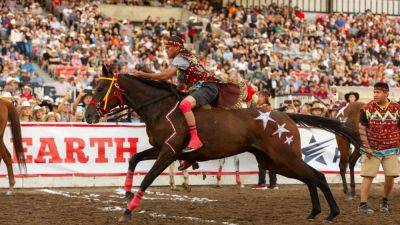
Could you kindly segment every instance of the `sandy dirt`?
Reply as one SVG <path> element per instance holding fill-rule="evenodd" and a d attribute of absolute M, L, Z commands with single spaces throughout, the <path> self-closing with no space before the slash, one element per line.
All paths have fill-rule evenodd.
<path fill-rule="evenodd" d="M 305 185 L 281 185 L 279 190 L 252 190 L 248 188 L 241 189 L 233 186 L 225 186 L 220 189 L 212 187 L 193 187 L 190 193 L 182 191 L 172 191 L 166 187 L 160 188 L 156 187 L 148 188 L 152 193 L 146 194 L 141 206 L 133 215 L 132 220 L 125 224 L 146 225 L 198 225 L 202 224 L 237 225 L 286 224 L 328 224 L 324 219 L 328 213 L 328 207 L 321 193 L 320 197 L 323 212 L 312 222 L 305 219 L 311 209 L 311 204 L 309 195 Z M 124 189 L 110 188 L 66 188 L 62 189 L 19 189 L 14 196 L 4 196 L 5 190 L 0 195 L 0 225 L 18 225 L 22 224 L 39 225 L 49 224 L 53 225 L 92 224 L 106 225 L 119 224 L 117 221 L 127 203 L 122 194 Z M 374 215 L 362 215 L 357 212 L 358 197 L 354 201 L 345 200 L 339 185 L 331 185 L 333 191 L 341 210 L 341 215 L 336 219 L 334 224 L 400 224 L 400 212 L 399 195 L 400 189 L 396 186 L 391 201 L 391 213 L 385 214 L 376 211 Z M 383 186 L 376 183 L 371 191 L 370 204 L 374 209 L 378 209 L 378 205 Z"/>

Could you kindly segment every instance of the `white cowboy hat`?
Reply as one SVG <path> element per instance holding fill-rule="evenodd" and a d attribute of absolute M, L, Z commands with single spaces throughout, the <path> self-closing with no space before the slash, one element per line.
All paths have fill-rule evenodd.
<path fill-rule="evenodd" d="M 53 99 L 46 95 L 47 96 L 44 96 L 42 100 L 47 101 L 51 101 L 52 103 Z"/>
<path fill-rule="evenodd" d="M 30 107 L 31 106 L 29 102 L 30 101 L 25 101 L 27 100 L 23 101 L 21 104 L 21 107 Z"/>
<path fill-rule="evenodd" d="M 6 98 L 12 98 L 12 96 L 10 92 L 4 92 L 1 97 Z"/>

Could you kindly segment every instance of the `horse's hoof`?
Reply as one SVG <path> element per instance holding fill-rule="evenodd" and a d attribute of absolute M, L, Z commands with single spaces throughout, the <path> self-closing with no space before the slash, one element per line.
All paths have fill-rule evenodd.
<path fill-rule="evenodd" d="M 123 215 L 123 216 L 120 217 L 118 221 L 121 222 L 126 222 L 130 220 L 132 216 L 132 212 L 130 210 L 126 209 Z"/>
<path fill-rule="evenodd" d="M 340 211 L 338 210 L 334 211 L 333 212 L 331 211 L 329 215 L 326 219 L 328 222 L 333 222 L 333 219 L 339 215 L 340 213 Z"/>
<path fill-rule="evenodd" d="M 349 193 L 347 194 L 346 195 L 346 200 L 354 200 L 354 196 L 353 196 Z"/>
<path fill-rule="evenodd" d="M 126 199 L 130 200 L 134 198 L 134 193 L 133 193 L 130 191 L 126 191 L 125 196 Z"/>
<path fill-rule="evenodd" d="M 14 192 L 10 190 L 9 190 L 4 194 L 7 196 L 15 195 L 14 194 Z"/>
<path fill-rule="evenodd" d="M 314 219 L 317 215 L 321 213 L 321 211 L 314 211 L 310 213 L 307 218 L 309 220 L 314 220 Z"/>
<path fill-rule="evenodd" d="M 180 191 L 178 190 L 180 189 L 175 186 L 169 188 L 171 189 L 169 190 L 174 191 Z"/>
<path fill-rule="evenodd" d="M 191 187 L 189 185 L 185 184 L 183 184 L 183 187 L 185 191 L 190 192 L 191 192 Z"/>
<path fill-rule="evenodd" d="M 192 164 L 192 169 L 195 170 L 199 169 L 199 164 L 196 162 Z"/>

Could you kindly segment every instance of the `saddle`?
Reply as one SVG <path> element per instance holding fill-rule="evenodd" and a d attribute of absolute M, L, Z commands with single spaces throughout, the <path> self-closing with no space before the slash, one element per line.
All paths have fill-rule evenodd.
<path fill-rule="evenodd" d="M 221 107 L 227 109 L 235 109 L 242 108 L 242 104 L 245 100 L 247 97 L 248 92 L 248 88 L 245 82 L 244 83 L 243 81 L 236 84 L 234 83 L 217 83 L 218 87 L 219 94 L 218 95 L 215 106 L 217 107 Z"/>

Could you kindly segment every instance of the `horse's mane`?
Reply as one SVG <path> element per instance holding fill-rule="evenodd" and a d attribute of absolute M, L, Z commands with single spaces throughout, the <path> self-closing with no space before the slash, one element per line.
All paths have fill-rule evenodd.
<path fill-rule="evenodd" d="M 153 87 L 165 90 L 171 92 L 180 93 L 178 94 L 182 96 L 186 95 L 186 94 L 178 90 L 177 85 L 175 85 L 175 84 L 163 81 L 158 81 L 146 78 L 138 77 L 127 74 L 124 75 L 129 79 L 133 80 L 136 79 L 143 83 L 144 83 Z"/>

